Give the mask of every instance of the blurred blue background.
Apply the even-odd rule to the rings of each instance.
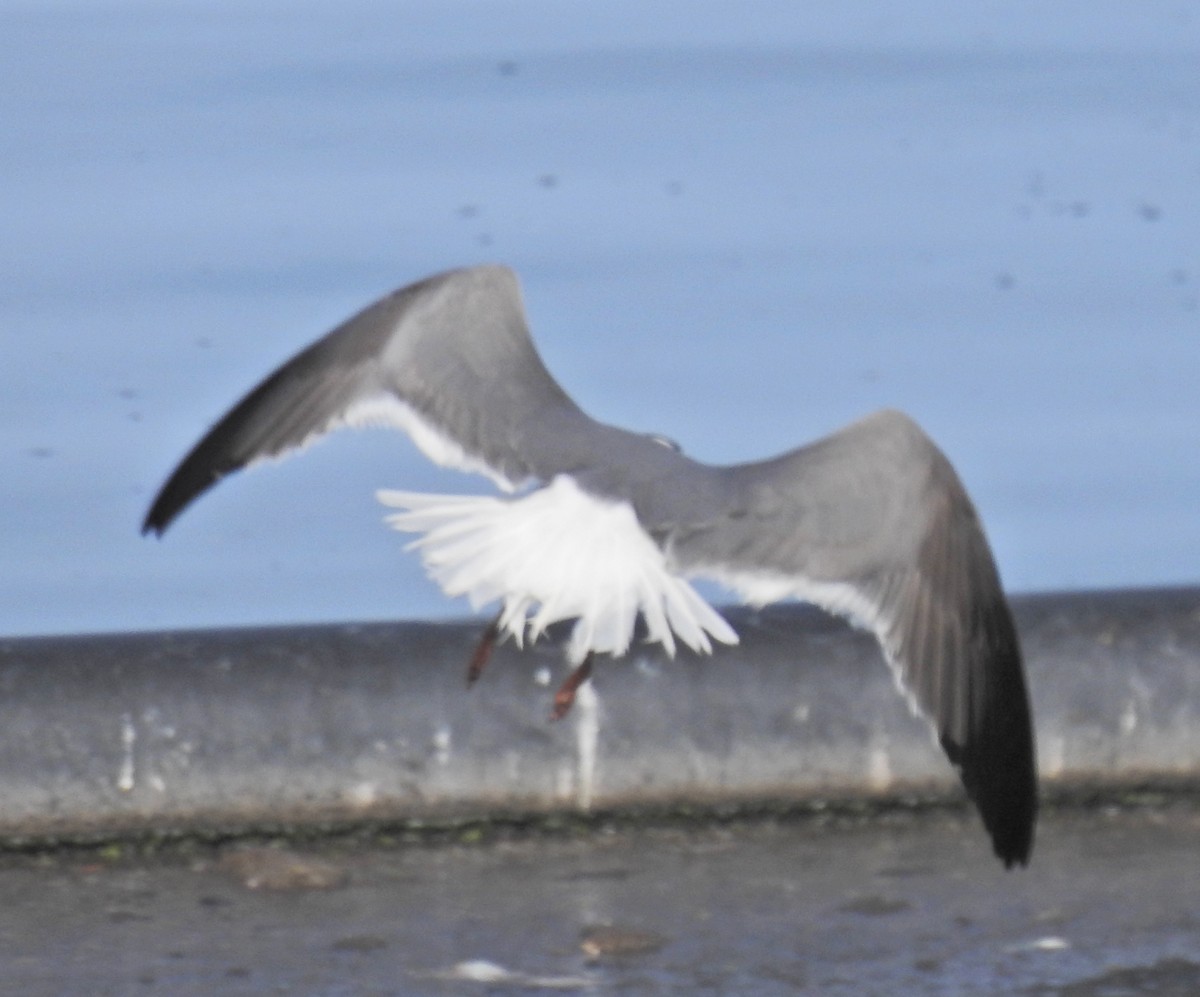
[[[1198,582],[1200,574],[1200,7],[1180,2],[913,4],[454,2],[402,3],[96,3],[0,3],[0,338],[0,635],[457,615],[467,607],[444,600],[381,520],[373,489],[487,490],[488,483],[431,467],[403,437],[383,431],[338,434],[294,459],[230,478],[189,510],[160,543],[138,536],[142,514],[161,481],[210,423],[275,365],[381,293],[445,267],[505,261],[521,273],[535,338],[552,372],[594,417],[676,437],[694,457],[723,462],[770,456],[886,405],[910,411],[946,450],[978,503],[1010,591]]]

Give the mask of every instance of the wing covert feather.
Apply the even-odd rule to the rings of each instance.
[[[1026,861],[1031,850],[1037,798],[1032,722],[1016,632],[987,541],[973,506],[950,463],[914,421],[900,413],[885,410],[826,438],[773,460],[727,469],[729,493],[736,498],[720,516],[675,530],[668,547],[681,570],[728,584],[749,602],[768,602],[790,594],[863,621],[876,633],[898,682],[913,706],[931,722],[944,749],[980,811],[996,851],[1007,864]]]
[[[143,532],[162,532],[189,503],[227,474],[262,459],[282,456],[343,425],[387,424],[406,430],[429,456],[442,464],[488,473],[501,482],[517,483],[530,477],[546,479],[574,456],[559,448],[527,446],[550,422],[564,428],[591,423],[547,372],[530,339],[516,276],[505,266],[483,266],[441,274],[398,290],[371,305],[292,358],[253,389],[196,444],[160,490],[144,521]]]

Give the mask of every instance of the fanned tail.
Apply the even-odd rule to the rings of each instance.
[[[639,614],[646,622],[648,641],[660,643],[673,656],[677,639],[699,653],[711,652],[711,638],[731,645],[739,640],[730,626],[687,582],[668,570],[663,553],[640,527],[631,507],[624,503],[602,501],[581,490],[569,477],[559,476],[546,487],[517,498],[439,495],[382,490],[376,494],[383,504],[401,510],[385,517],[396,530],[423,534],[408,546],[420,554],[427,571],[449,597],[467,596],[473,610],[502,599],[499,627],[519,642],[539,636],[549,625],[562,620],[577,619],[568,650],[568,659],[578,664],[590,652],[620,655],[628,650]]]

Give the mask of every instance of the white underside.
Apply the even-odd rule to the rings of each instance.
[[[798,576],[768,571],[733,571],[717,567],[701,569],[698,573],[734,591],[745,604],[758,608],[788,599],[797,599],[817,605],[828,611],[847,618],[868,629],[874,629],[879,620],[876,608],[867,601],[853,585],[836,582],[817,582]]]
[[[557,476],[548,486],[518,498],[434,495],[382,490],[376,494],[383,504],[402,510],[386,517],[397,530],[424,534],[408,546],[419,551],[428,572],[448,596],[466,596],[474,608],[501,601],[500,627],[519,641],[535,638],[556,621],[577,619],[568,648],[568,659],[577,664],[591,651],[619,655],[628,650],[639,614],[645,621],[648,641],[661,643],[669,654],[674,654],[677,639],[697,652],[711,652],[710,637],[732,645],[739,639],[728,623],[682,578],[669,570],[663,552],[641,528],[632,509],[627,503],[603,501],[582,491],[569,476]]]
[[[872,632],[879,640],[896,687],[914,715],[923,715],[914,693],[906,684],[898,661],[886,637],[894,621],[856,587],[845,582],[825,582],[768,571],[731,571],[720,568],[705,568],[698,573],[730,589],[746,604],[759,607],[788,599],[796,599],[810,603],[847,620],[856,626]]]
[[[437,465],[467,472],[484,474],[504,491],[512,493],[520,483],[511,481],[484,461],[469,454],[455,441],[412,407],[393,394],[382,393],[356,402],[342,416],[341,424],[354,427],[380,426],[398,429],[406,433],[422,453]]]

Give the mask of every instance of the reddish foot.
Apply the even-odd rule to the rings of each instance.
[[[577,691],[591,676],[593,655],[589,653],[581,664],[574,669],[567,677],[554,696],[554,705],[550,718],[553,721],[561,720],[567,715],[574,703]]]
[[[468,688],[472,687],[481,676],[490,658],[499,634],[500,617],[498,615],[483,633],[472,655],[468,665],[466,683]]]

